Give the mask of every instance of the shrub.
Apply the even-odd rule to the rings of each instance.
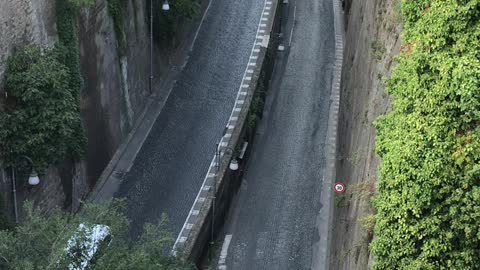
[[[387,84],[387,92],[394,97],[393,110],[388,115],[379,119],[376,124],[377,130],[376,149],[383,162],[379,172],[378,197],[373,201],[377,209],[375,232],[376,237],[371,246],[375,259],[374,269],[479,269],[480,228],[477,223],[480,218],[480,83],[480,0],[462,1],[406,1],[402,1],[402,12],[405,23],[403,52],[398,58],[398,64]]]
[[[68,68],[58,60],[64,58],[64,54],[59,50],[53,49],[42,49],[37,46],[26,46],[9,59],[6,76],[6,91],[8,95],[5,111],[0,114],[0,151],[7,164],[13,164],[17,157],[21,155],[26,155],[32,158],[38,170],[45,169],[48,165],[67,157],[76,158],[80,157],[85,144],[76,94],[71,85],[71,74]]]
[[[166,219],[162,219],[156,224],[147,224],[141,239],[131,239],[129,235],[129,223],[125,215],[125,202],[118,200],[113,200],[100,205],[90,204],[84,205],[83,210],[79,215],[73,215],[56,209],[49,216],[45,216],[39,209],[33,207],[31,203],[25,204],[26,221],[18,226],[12,231],[0,231],[0,269],[8,270],[21,269],[68,269],[72,261],[66,254],[64,250],[67,246],[68,241],[75,233],[80,223],[88,225],[99,224],[109,226],[111,236],[111,243],[96,253],[86,269],[116,269],[120,270],[135,269],[165,269],[186,270],[195,269],[188,263],[183,261],[176,257],[167,256],[166,252],[173,244],[174,240],[166,229]],[[78,265],[74,269],[81,269]]]

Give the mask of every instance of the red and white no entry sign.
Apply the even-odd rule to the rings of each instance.
[[[340,194],[345,192],[345,185],[341,183],[335,183],[334,186],[334,192],[338,193]]]

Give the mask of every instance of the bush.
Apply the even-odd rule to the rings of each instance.
[[[5,127],[0,130],[0,152],[7,165],[12,165],[17,158],[21,155],[29,156],[34,161],[36,169],[41,171],[49,165],[67,157],[76,158],[80,157],[84,148],[85,142],[79,111],[77,92],[73,90],[70,70],[58,59],[62,59],[66,56],[59,50],[42,49],[37,46],[26,46],[9,59],[6,76],[6,91],[8,95],[5,111],[0,114],[0,126]]]
[[[129,223],[124,214],[126,204],[120,200],[113,200],[102,205],[88,204],[84,205],[83,210],[80,214],[74,215],[57,210],[47,217],[38,209],[33,207],[31,203],[26,203],[25,210],[27,214],[25,222],[16,227],[14,231],[0,231],[0,269],[8,270],[21,269],[65,269],[72,262],[66,255],[64,250],[67,246],[67,242],[75,233],[80,223],[89,225],[100,224],[109,226],[112,240],[101,252],[97,252],[87,269],[114,269],[119,270],[140,269],[162,269],[181,270],[194,269],[190,264],[182,261],[178,258],[169,256],[164,252],[173,246],[174,240],[166,229],[166,219],[162,219],[156,224],[147,224],[143,235],[139,240],[134,240],[129,237]]]
[[[127,16],[128,0],[108,0],[108,9],[109,13],[113,20],[115,34],[116,34],[117,46],[118,54],[123,57],[127,51],[127,41],[125,29],[125,19]]]
[[[478,224],[480,217],[480,61],[480,0],[462,1],[404,1],[402,3],[402,12],[405,23],[403,38],[405,43],[392,77],[387,83],[387,90],[394,98],[393,111],[386,116],[379,119],[376,124],[377,129],[376,150],[382,160],[379,176],[378,190],[379,194],[374,203],[378,211],[375,227],[376,237],[371,246],[375,259],[374,269],[479,269],[480,228]]]
[[[13,225],[9,220],[5,212],[6,209],[5,208],[3,198],[0,194],[0,231],[5,230],[11,230],[13,227]]]
[[[193,18],[197,13],[199,8],[199,3],[195,0],[169,0],[170,7],[170,11],[163,11],[162,8],[163,1],[153,1],[153,37],[156,42],[167,41],[171,41],[174,37],[177,30],[178,24],[182,21],[189,20]],[[148,27],[150,24],[150,4],[148,1],[146,4],[146,20]]]

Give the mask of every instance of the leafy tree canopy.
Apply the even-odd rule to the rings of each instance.
[[[378,211],[375,233],[376,237],[371,246],[375,259],[374,269],[480,269],[480,45],[480,0],[450,0],[446,1],[420,0],[402,0],[402,11],[405,22],[403,36],[404,43],[402,52],[398,59],[398,64],[387,84],[387,92],[392,95],[394,100],[392,112],[378,120],[376,124],[377,130],[376,149],[382,160],[378,185],[379,194],[374,202]]]
[[[26,46],[9,59],[6,77],[6,88],[7,96],[5,110],[0,113],[0,152],[6,163],[13,163],[18,156],[23,155],[30,156],[39,170],[57,161],[67,157],[78,158],[82,153],[85,143],[85,139],[79,113],[79,105],[77,92],[70,87],[70,74],[68,68],[60,61],[65,55],[62,50],[54,49],[42,49],[37,46]]]
[[[123,213],[125,208],[124,201],[114,200],[101,205],[91,204],[85,204],[81,213],[77,215],[69,214],[57,209],[47,216],[42,214],[40,210],[33,207],[31,203],[26,203],[25,208],[27,215],[26,221],[18,226],[12,231],[0,230],[0,269],[8,270],[59,269],[65,269],[73,262],[66,257],[64,250],[67,246],[67,242],[75,233],[80,223],[88,225],[101,224],[109,226],[111,233],[111,242],[98,251],[89,264],[87,269],[111,270],[128,270],[135,269],[142,270],[146,269],[183,270],[194,269],[192,265],[175,257],[167,256],[166,252],[173,244],[173,239],[166,229],[166,219],[164,218],[157,224],[149,224],[145,226],[145,232],[139,240],[132,240],[129,236],[129,223]]]

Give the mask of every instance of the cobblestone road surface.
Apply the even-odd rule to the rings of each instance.
[[[290,0],[289,20],[292,20],[294,7],[296,4],[296,18],[290,50],[278,55],[271,86],[267,99],[265,115],[260,125],[257,138],[241,188],[234,203],[225,227],[226,240],[223,250],[223,257],[216,261],[220,269],[247,270],[258,270],[262,269],[283,270],[310,269],[312,264],[313,246],[320,239],[315,222],[321,207],[320,198],[324,165],[324,148],[329,114],[335,47],[332,0]],[[285,32],[290,33],[289,26]],[[285,39],[288,45],[288,34]]]
[[[181,229],[204,178],[213,155],[216,141],[220,138],[233,106],[238,89],[250,55],[263,5],[262,0],[214,0],[205,18],[189,60],[139,153],[130,171],[125,176],[115,197],[126,197],[128,204],[128,216],[132,221],[132,235],[137,236],[142,231],[144,222],[155,222],[163,213],[167,214],[171,231],[175,237]]]

